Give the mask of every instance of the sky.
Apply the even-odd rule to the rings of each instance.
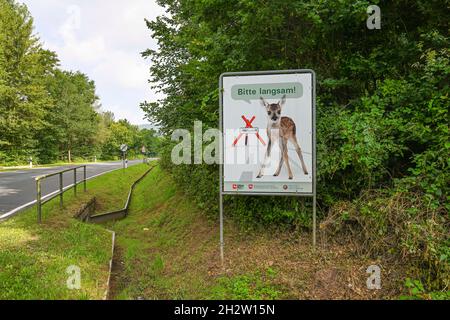
[[[149,123],[144,119],[144,114],[138,105],[144,101],[154,101],[160,97],[151,88],[148,82],[149,76],[150,61],[142,58],[140,53],[148,48],[157,49],[157,43],[151,37],[151,32],[147,29],[144,19],[153,20],[159,15],[165,14],[163,8],[159,7],[155,0],[18,0],[27,5],[34,19],[35,33],[41,40],[45,48],[56,52],[60,60],[61,67],[66,70],[80,71],[95,81],[98,95],[104,111],[113,111],[116,119],[127,119],[132,123],[137,125]]]

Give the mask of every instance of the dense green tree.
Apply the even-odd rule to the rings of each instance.
[[[33,33],[33,20],[26,7],[13,0],[0,0],[0,164],[17,164],[26,163],[29,157],[33,156],[34,162],[41,163],[79,159],[90,160],[94,157],[106,159],[116,159],[119,155],[118,147],[124,142],[131,146],[130,156],[137,154],[141,144],[151,136],[141,134],[137,127],[124,120],[116,122],[111,112],[101,112],[94,82],[82,73],[59,70],[56,54],[43,49],[39,40]]]
[[[54,100],[55,105],[50,116],[51,126],[47,129],[53,131],[52,135],[45,135],[54,141],[54,145],[58,147],[59,155],[66,153],[68,162],[71,162],[73,154],[81,157],[94,156],[95,150],[90,147],[94,145],[95,138],[99,128],[100,117],[94,108],[98,98],[95,93],[95,86],[93,81],[89,80],[87,76],[78,72],[75,73],[57,70],[49,86],[49,91]]]
[[[133,148],[135,143],[138,131],[137,126],[133,126],[126,120],[120,120],[116,122],[110,122],[110,125],[108,127],[108,135],[103,145],[102,150],[102,155],[104,158],[113,159],[121,156],[120,149],[121,144],[127,144],[131,152],[133,152]]]
[[[162,133],[169,134],[176,128],[193,128],[193,120],[201,120],[206,127],[216,127],[218,120],[218,98],[217,79],[222,72],[233,71],[307,68],[314,69],[318,76],[318,109],[319,189],[323,203],[329,205],[337,198],[354,198],[365,188],[392,186],[392,177],[400,178],[409,175],[416,165],[420,154],[436,147],[441,154],[449,150],[443,142],[448,135],[445,117],[448,104],[448,11],[442,10],[444,1],[286,1],[220,0],[202,1],[160,0],[160,4],[166,7],[170,15],[146,22],[154,38],[158,40],[159,50],[146,50],[142,56],[152,59],[151,78],[154,86],[167,96],[162,101],[142,104],[147,116],[160,125]],[[369,30],[366,26],[367,6],[378,3],[382,11],[382,30]],[[443,195],[448,186],[440,182],[437,193],[430,195],[442,205],[446,199]],[[444,181],[447,165],[439,165],[440,181]],[[216,169],[197,166],[184,171],[191,172]]]
[[[26,7],[9,0],[0,0],[0,162],[13,161],[22,162],[26,157],[37,153],[38,143],[36,133],[47,127],[46,117],[52,102],[46,90],[46,80],[54,72],[57,61],[55,54],[42,48],[37,37],[33,36],[33,20]]]
[[[169,14],[147,22],[152,35],[158,42],[158,49],[144,51],[142,56],[152,60],[151,77],[152,85],[166,97],[156,102],[145,102],[142,106],[148,118],[160,125],[162,133],[167,137],[177,128],[192,129],[194,120],[201,120],[206,128],[218,126],[218,78],[221,73],[229,71],[272,70],[309,68],[315,70],[318,78],[317,102],[318,196],[322,215],[343,201],[355,201],[356,205],[339,216],[344,226],[347,219],[362,227],[356,233],[366,235],[365,242],[381,237],[378,252],[397,251],[426,263],[428,287],[432,287],[430,279],[438,279],[436,287],[442,289],[449,285],[443,276],[448,269],[448,221],[450,178],[448,117],[450,72],[448,26],[450,15],[447,2],[442,0],[373,1],[358,0],[326,1],[306,0],[209,0],[205,1],[159,0]],[[311,220],[307,201],[300,204],[297,198],[234,197],[227,200],[227,212],[243,220],[268,224],[285,223],[309,227]],[[170,160],[171,143],[168,138],[161,156],[163,166],[174,173],[174,177],[204,208],[216,213],[218,192],[211,192],[218,184],[217,168],[205,165],[173,165]],[[382,17],[381,30],[369,30],[366,26],[368,5],[380,5]],[[400,197],[402,201],[402,218],[398,220],[398,212],[386,207]],[[370,193],[375,199],[358,202],[358,198]],[[376,209],[369,207],[375,203],[384,204]],[[422,209],[417,209],[417,198]]]
[[[139,133],[135,144],[136,148],[137,148],[141,151],[142,151],[142,147],[145,147],[146,153],[148,155],[153,157],[158,155],[161,143],[161,139],[155,129],[142,129]]]

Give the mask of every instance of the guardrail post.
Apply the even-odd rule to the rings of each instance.
[[[87,190],[87,179],[86,181],[87,177],[87,172],[86,172],[87,170],[85,165],[84,167],[84,178],[83,176],[84,180],[83,178],[84,182],[84,192],[88,191]]]
[[[59,178],[60,194],[60,207],[63,208],[63,190],[64,192],[63,187],[63,173],[59,173]]]
[[[77,196],[77,175],[76,168],[74,168],[74,195]]]
[[[36,181],[37,199],[37,210],[38,220],[37,218],[39,225],[41,222],[41,213],[42,215],[41,208],[41,182],[39,178],[37,178]]]

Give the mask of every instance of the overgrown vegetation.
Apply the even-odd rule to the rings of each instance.
[[[109,173],[88,182],[88,191],[84,193],[79,192],[76,199],[70,191],[65,192],[65,205],[63,209],[59,209],[59,199],[56,198],[43,206],[43,222],[39,226],[36,221],[36,211],[34,207],[9,220],[0,223],[0,299],[103,299],[106,292],[112,243],[112,234],[102,227],[83,223],[73,218],[74,213],[94,195],[97,199],[99,212],[114,210],[122,208],[132,182],[136,180],[149,168],[145,165],[138,165],[128,168],[126,172],[120,170]],[[69,290],[67,284],[70,275],[66,271],[69,266],[79,266],[81,273],[81,290]]]
[[[136,187],[128,218],[108,225],[117,235],[117,245],[113,269],[111,298],[116,299],[302,299],[359,299],[380,298],[389,299],[408,293],[398,284],[404,271],[400,265],[381,259],[371,259],[356,254],[354,244],[326,244],[314,250],[311,245],[311,235],[292,232],[268,231],[265,227],[258,230],[243,230],[241,225],[233,219],[225,219],[225,260],[222,268],[219,252],[219,234],[217,218],[210,219],[205,216],[206,211],[199,209],[176,184],[172,176],[158,166]],[[366,268],[373,264],[380,265],[383,270],[383,285],[381,290],[368,290],[366,284],[367,277]]]
[[[405,261],[411,278],[421,284],[424,292],[447,292],[449,273],[450,146],[448,127],[450,56],[448,32],[449,10],[447,2],[438,0],[382,1],[306,1],[219,0],[203,1],[159,0],[171,15],[147,22],[153,37],[158,40],[159,50],[146,50],[142,55],[152,60],[151,79],[166,98],[154,103],[144,102],[143,107],[149,118],[159,124],[163,133],[168,137],[162,156],[162,164],[206,212],[216,212],[218,187],[217,167],[203,165],[173,165],[170,160],[171,143],[169,138],[173,130],[181,128],[192,129],[194,120],[201,120],[205,129],[218,126],[218,77],[222,72],[234,71],[309,68],[316,71],[318,78],[317,106],[318,154],[318,192],[323,224],[323,234],[338,234],[349,240],[348,232],[359,240],[360,252],[372,257],[380,254],[390,259]],[[263,224],[310,227],[309,203],[298,204],[298,198],[278,198],[234,197],[227,200],[227,211],[239,219]],[[382,30],[366,29],[367,6],[378,3],[382,13]]]
[[[94,157],[107,160],[116,158],[120,156],[119,146],[124,143],[130,146],[130,157],[139,154],[143,145],[154,155],[158,145],[158,139],[154,130],[142,130],[125,120],[115,121],[114,116],[111,112],[103,112],[99,103],[94,82],[80,72],[63,71],[58,67],[59,61],[56,53],[45,49],[33,32],[33,20],[25,5],[18,4],[15,0],[0,0],[0,165],[26,164],[31,156],[34,163],[46,164],[58,161],[72,161],[82,159],[93,161]]]

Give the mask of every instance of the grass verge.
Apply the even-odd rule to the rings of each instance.
[[[45,168],[49,168],[63,166],[73,166],[80,165],[97,164],[101,164],[121,161],[121,159],[114,160],[103,160],[91,161],[87,160],[83,161],[84,160],[78,160],[70,162],[58,162],[47,164],[36,164],[30,169],[28,164],[23,164],[15,166],[0,165],[0,172],[21,171],[25,171],[34,169]],[[127,160],[131,161],[138,160],[143,160],[140,158],[130,158]]]
[[[402,284],[400,276],[390,264],[380,259],[373,260],[359,256],[353,247],[321,243],[316,251],[312,251],[310,233],[294,233],[283,230],[244,230],[228,218],[225,222],[226,260],[224,269],[220,266],[219,255],[218,221],[207,219],[215,214],[204,215],[176,186],[170,176],[157,167],[136,187],[128,218],[108,225],[117,235],[116,255],[113,268],[112,298],[119,299],[351,299],[392,298],[398,296]],[[380,266],[382,271],[382,290],[369,290],[367,286],[367,268],[374,264]]]
[[[0,299],[102,299],[105,293],[111,255],[111,233],[101,226],[85,224],[73,219],[73,214],[85,203],[94,196],[97,198],[99,212],[123,208],[131,184],[136,180],[149,168],[143,164],[130,167],[127,171],[119,170],[105,174],[87,182],[88,189],[86,193],[78,191],[78,197],[74,197],[72,190],[67,191],[64,196],[65,204],[64,208],[59,209],[59,198],[54,199],[43,206],[43,221],[41,225],[36,224],[36,211],[35,207],[29,209],[11,219],[0,223]],[[81,290],[68,290],[67,281],[70,275],[66,271],[69,266],[78,266],[81,271]]]

